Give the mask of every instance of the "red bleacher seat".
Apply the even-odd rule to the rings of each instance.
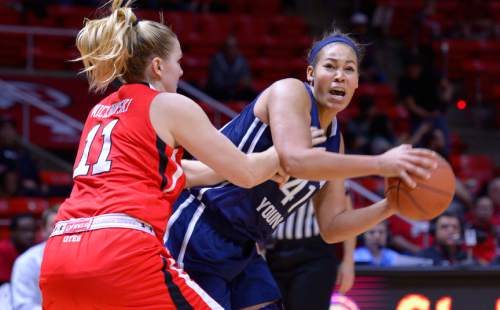
[[[248,3],[247,9],[250,14],[262,16],[270,16],[275,15],[279,13],[281,9],[281,4],[280,0],[254,0],[250,1],[247,1]]]
[[[9,7],[0,5],[0,16],[3,18],[0,18],[0,24],[5,25],[18,25],[20,22],[20,15],[19,11]]]
[[[42,182],[43,183],[50,186],[52,185],[55,186],[69,186],[73,184],[73,181],[71,173],[67,172],[59,171],[42,170],[41,172],[40,170],[40,178]]]
[[[274,17],[270,20],[272,32],[275,35],[279,36],[283,36],[288,39],[294,39],[299,36],[308,35],[308,31],[303,19],[303,18],[295,16],[278,15]]]
[[[218,48],[220,48],[225,40],[228,36],[233,30],[234,19],[232,15],[222,14],[203,14],[198,17],[198,33],[200,34],[203,44],[209,44],[214,45]]]
[[[491,11],[490,9],[490,11],[495,21],[499,22],[500,20],[500,1],[492,1],[489,3]]]
[[[500,64],[496,61],[487,61],[474,60],[470,61],[464,61],[463,66],[465,73],[465,87],[466,93],[469,98],[476,98],[476,92],[479,91],[482,93],[482,98],[488,100],[495,97],[494,88],[500,78]]]
[[[358,89],[356,91],[356,97],[368,96],[373,98],[375,106],[381,111],[386,111],[394,107],[396,103],[396,96],[395,92],[391,86],[387,84],[364,83],[359,85]]]
[[[450,159],[457,176],[463,180],[474,179],[479,183],[479,187],[494,177],[495,170],[495,166],[491,157],[484,155],[467,155],[464,154],[460,155],[454,156]]]
[[[134,12],[139,19],[140,20],[149,20],[159,22],[161,22],[162,15],[164,19],[164,20],[167,25],[170,25],[169,21],[166,18],[166,17],[165,13],[154,10],[142,9],[138,9],[140,10],[134,10]]]
[[[16,214],[25,213],[29,212],[36,216],[40,216],[43,211],[48,207],[48,201],[42,198],[20,197],[15,197],[7,199],[0,199],[0,218],[8,218]]]
[[[359,183],[361,185],[370,191],[379,194],[384,192],[384,186],[385,188],[384,180],[383,178],[375,177],[366,177],[364,178],[356,179]]]
[[[249,15],[239,15],[234,21],[234,28],[233,30],[238,37],[245,36],[255,37],[262,36],[268,33],[270,24],[266,18]]]
[[[196,84],[201,87],[203,87],[207,78],[208,72],[208,67],[211,60],[207,57],[201,57],[194,55],[188,54],[190,55],[185,55],[181,61],[182,66],[184,74],[183,73],[182,79]]]
[[[0,46],[3,48],[0,48],[0,66],[9,67],[22,67],[26,65],[26,52],[27,36],[24,34],[0,33]]]
[[[192,13],[186,12],[169,12],[164,14],[164,19],[166,24],[170,26],[180,39],[181,43],[184,42],[184,38],[186,38],[189,34],[194,33],[198,33],[197,16]]]
[[[53,19],[55,24],[65,28],[81,28],[83,25],[85,17],[92,18],[98,16],[97,10],[93,7],[80,6],[72,5],[52,5],[48,7],[49,18]]]

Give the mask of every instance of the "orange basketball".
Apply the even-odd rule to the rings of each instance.
[[[417,187],[413,189],[409,188],[400,178],[390,178],[386,180],[386,189],[385,194],[391,204],[396,204],[398,213],[405,217],[415,220],[429,220],[437,216],[447,209],[453,198],[455,191],[455,176],[450,166],[447,161],[440,157],[438,159],[438,167],[433,171],[431,176],[428,180],[416,179],[417,183]]]

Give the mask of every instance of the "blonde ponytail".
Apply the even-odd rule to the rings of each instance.
[[[81,71],[86,73],[89,83],[90,90],[95,92],[104,91],[116,78],[124,82],[135,82],[144,80],[144,71],[150,56],[166,57],[171,50],[176,36],[167,26],[153,21],[139,21],[130,7],[132,1],[127,1],[124,5],[122,0],[111,0],[111,14],[105,18],[91,20],[86,19],[85,24],[78,34],[76,44],[81,56],[78,60],[82,60],[85,68]]]

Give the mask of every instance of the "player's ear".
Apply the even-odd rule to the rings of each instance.
[[[306,78],[308,83],[312,86],[314,85],[314,70],[312,66],[310,65],[309,64],[306,70]]]
[[[154,57],[151,61],[151,69],[154,77],[159,79],[160,77],[161,79],[162,66],[162,62],[161,58],[157,57]]]

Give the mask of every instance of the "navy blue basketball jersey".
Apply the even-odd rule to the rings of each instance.
[[[225,182],[217,186],[190,188],[190,193],[204,204],[207,212],[213,212],[216,218],[220,219],[243,237],[258,241],[267,239],[279,224],[289,215],[302,205],[324,185],[325,181],[312,181],[290,178],[290,180],[280,188],[274,181],[267,181],[255,187],[248,189],[242,188],[230,183]],[[253,113],[257,98],[235,118],[221,129],[222,133],[230,139],[242,152],[249,153],[264,151],[273,145],[271,133],[269,126],[258,119]],[[335,118],[331,125],[329,138],[324,143],[315,147],[324,147],[331,152],[338,152],[340,145],[340,132]],[[304,84],[311,98],[311,126],[320,127],[317,105],[309,85]],[[179,200],[176,205],[183,204]]]

